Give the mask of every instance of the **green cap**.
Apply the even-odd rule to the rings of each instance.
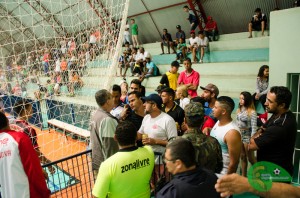
[[[186,116],[194,116],[198,115],[199,116],[203,116],[204,118],[204,109],[201,103],[197,102],[191,102],[185,106],[184,111]]]

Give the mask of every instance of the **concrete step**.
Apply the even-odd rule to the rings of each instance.
[[[218,41],[232,40],[236,40],[248,38],[249,34],[248,32],[240,32],[240,33],[224,34],[220,35]],[[253,38],[262,37],[268,37],[269,35],[269,31],[267,30],[265,30],[264,36],[262,36],[260,31],[253,31],[252,34]]]
[[[235,40],[222,40],[214,42],[210,42],[209,45],[210,51],[218,51],[233,50],[248,49],[252,49],[269,48],[269,37],[256,37],[258,38],[253,38],[251,39],[247,38]]]

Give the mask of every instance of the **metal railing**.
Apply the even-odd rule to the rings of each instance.
[[[82,197],[92,197],[92,190],[95,180],[91,166],[91,154],[92,150],[88,150],[47,164],[42,166],[44,170],[48,174],[47,185],[51,192],[51,197],[58,197],[56,198],[67,197],[73,198]],[[161,153],[155,152],[156,163],[154,168],[151,180],[151,186],[152,196],[156,194],[158,190],[157,188],[160,187],[161,188],[166,182],[170,180],[171,176],[167,171],[163,162]],[[53,166],[56,170],[54,174],[51,174],[49,170]]]
[[[77,197],[92,197],[92,187],[94,184],[94,179],[93,172],[91,168],[91,159],[90,155],[93,150],[88,150],[83,152],[46,164],[42,166],[44,170],[48,175],[47,183],[48,187],[51,191],[51,197],[68,197],[72,198]],[[56,169],[55,173],[51,174],[49,170],[52,166]]]

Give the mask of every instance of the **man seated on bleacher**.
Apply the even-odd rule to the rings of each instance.
[[[191,38],[189,38],[189,43],[190,45],[189,50],[192,54],[192,58],[193,62],[194,63],[198,62],[198,60],[196,56],[197,54],[200,43],[200,38],[195,36],[195,31],[193,30],[189,33],[191,34]]]
[[[173,40],[172,41],[172,37],[170,33],[168,33],[167,29],[163,29],[163,32],[161,44],[162,53],[161,55],[165,54],[164,51],[164,46],[167,46],[168,52],[169,55],[170,53],[170,48],[172,48],[174,54],[175,53],[176,53]]]
[[[141,77],[140,78],[141,83],[144,79],[144,78],[148,78],[154,76],[158,76],[159,74],[159,70],[158,68],[152,60],[151,62],[151,58],[152,57],[148,56],[146,58],[146,66],[145,71]]]
[[[133,71],[134,72],[137,74],[134,76],[138,76],[143,74],[145,65],[146,65],[146,57],[150,57],[151,59],[151,56],[149,52],[145,51],[146,50],[142,47],[140,47],[136,57],[136,61]]]
[[[199,31],[198,33],[199,35],[200,45],[199,43],[200,57],[200,63],[203,63],[203,59],[205,52],[208,52],[209,42],[208,38],[204,35],[203,31]]]
[[[117,129],[116,127],[114,138],[117,142],[119,147],[119,152],[110,157],[101,164],[97,178],[92,193],[96,197],[117,197],[129,197],[150,198],[150,186],[149,184],[154,165],[154,154],[152,149],[150,146],[136,147],[137,129],[130,121],[125,121],[118,124]]]
[[[211,16],[208,16],[207,19],[207,21],[205,25],[204,32],[205,36],[208,37],[209,41],[216,41],[217,40],[216,36],[218,36],[218,27],[216,21],[215,22]],[[210,37],[210,36],[214,38],[211,40]]]
[[[264,30],[266,29],[267,25],[267,18],[265,14],[261,12],[261,10],[260,8],[256,8],[255,10],[255,14],[252,18],[249,24],[248,23],[249,37],[247,38],[252,38],[252,30],[258,31],[262,31],[262,36],[264,36]]]

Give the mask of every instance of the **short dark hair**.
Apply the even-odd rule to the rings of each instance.
[[[199,115],[196,115],[192,116],[185,116],[185,121],[188,126],[192,128],[199,128],[203,125],[204,119],[204,117]]]
[[[128,98],[130,95],[134,95],[138,98],[141,98],[142,96],[143,95],[139,92],[137,91],[133,91],[128,93]]]
[[[162,93],[165,92],[166,93],[170,96],[172,96],[172,99],[175,100],[175,92],[171,87],[170,89],[169,87],[164,89],[160,92]]]
[[[116,91],[120,93],[121,95],[121,87],[119,85],[115,84],[112,86],[112,91]]]
[[[189,61],[191,64],[191,59],[187,57],[187,58],[184,59],[184,61]]]
[[[135,21],[135,19],[130,19],[131,21]]]
[[[119,145],[124,146],[135,144],[137,135],[137,130],[134,124],[130,121],[123,121],[118,124],[116,128],[115,135]]]
[[[283,86],[273,86],[272,88],[271,86],[270,93],[274,93],[276,96],[276,101],[278,105],[283,104],[284,102],[285,106],[284,109],[289,109],[291,102],[292,98],[292,94],[288,88]]]
[[[0,111],[0,130],[1,130],[5,129],[8,125],[8,120],[4,113]]]
[[[189,7],[187,6],[182,7],[185,8],[189,9]]]
[[[162,30],[167,32],[167,29],[165,28]]]
[[[235,104],[232,98],[231,98],[227,96],[221,96],[217,98],[217,100],[226,110],[228,112],[231,114],[234,109],[235,105]]]
[[[27,109],[31,106],[32,106],[31,102],[25,99],[21,99],[17,101],[14,105],[13,109],[14,113],[18,116],[21,116],[25,110],[26,109]]]
[[[105,89],[104,89],[97,91],[95,94],[95,98],[98,105],[98,106],[102,106],[111,98],[111,94]]]
[[[257,8],[256,7],[255,12],[261,12],[261,8]]]
[[[169,143],[165,148],[170,150],[171,159],[175,161],[176,160],[178,159],[182,161],[184,165],[188,168],[196,164],[195,150],[193,145],[190,141],[183,138],[177,138]]]
[[[198,34],[204,34],[204,31],[198,31]]]
[[[141,87],[141,81],[138,79],[133,79],[130,84],[130,85],[133,84],[139,85],[140,89]]]

